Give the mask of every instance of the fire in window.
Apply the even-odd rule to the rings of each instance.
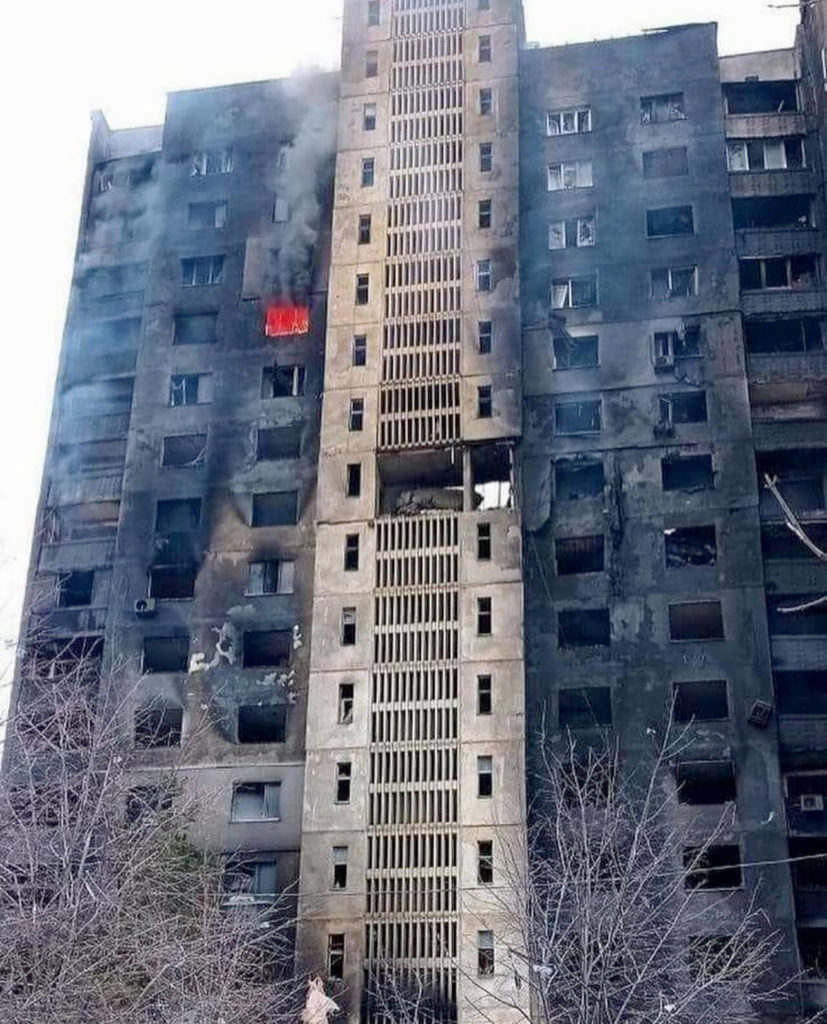
[[[310,312],[308,307],[292,305],[272,305],[267,308],[265,323],[265,336],[270,337],[277,337],[306,334],[309,330],[310,322]]]

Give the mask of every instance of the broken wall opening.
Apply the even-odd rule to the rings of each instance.
[[[775,693],[780,715],[802,715],[827,716],[827,670],[777,671],[773,673]]]
[[[554,464],[555,498],[559,501],[571,501],[589,497],[603,496],[605,485],[605,475],[603,461],[597,458],[577,457],[577,458],[556,460]]]
[[[429,451],[378,455],[377,462],[380,515],[410,515],[430,511],[463,511],[463,475],[461,454],[457,449]]]
[[[594,646],[609,646],[611,638],[611,622],[608,608],[564,610],[558,611],[558,647],[563,648],[574,648]]]
[[[724,84],[723,89],[726,102],[727,114],[732,115],[788,113],[798,111],[797,85],[794,81],[741,82]]]
[[[604,568],[604,554],[605,542],[603,534],[583,537],[557,538],[555,542],[556,568],[558,575],[572,575],[597,572],[602,572]]]
[[[724,636],[723,617],[721,602],[713,600],[669,605],[670,640],[674,641],[723,640]]]
[[[714,526],[697,526],[666,529],[664,535],[666,565],[670,568],[680,568],[692,566],[715,566],[717,559],[716,531]]]
[[[717,805],[736,801],[737,795],[734,764],[729,759],[719,761],[691,761],[681,762],[676,766],[675,771],[679,802],[688,805]]]

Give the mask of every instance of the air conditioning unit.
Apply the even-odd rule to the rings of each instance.
[[[135,600],[134,605],[134,611],[135,615],[141,618],[147,618],[153,616],[156,612],[156,599],[147,597]]]
[[[821,794],[802,794],[799,799],[799,807],[802,812],[822,812],[824,809],[824,796]]]
[[[767,728],[771,720],[773,712],[773,706],[765,701],[756,700],[751,707],[747,719],[750,724],[760,728]]]

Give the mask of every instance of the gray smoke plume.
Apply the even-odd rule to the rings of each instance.
[[[288,220],[280,241],[278,264],[278,281],[282,298],[297,300],[307,298],[311,286],[313,254],[319,234],[322,209],[320,194],[331,185],[336,143],[337,113],[337,99],[329,76],[313,71],[295,75],[289,82],[288,91],[296,96],[297,104],[306,110],[287,152],[279,192],[288,204]]]

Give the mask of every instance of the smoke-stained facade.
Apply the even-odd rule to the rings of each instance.
[[[446,1021],[518,1015],[521,966],[509,960],[507,899],[486,896],[506,844],[518,846],[526,820],[526,772],[541,721],[552,734],[615,738],[631,764],[672,703],[692,729],[691,749],[676,771],[735,807],[726,841],[745,865],[733,912],[756,892],[788,943],[780,970],[805,972],[788,1016],[827,1003],[827,810],[827,618],[827,571],[787,529],[763,478],[769,473],[822,549],[827,492],[824,222],[825,34],[819,5],[805,4],[795,49],[719,58],[714,25],[687,25],[626,39],[552,48],[526,48],[519,0],[344,0],[342,72],[172,94],[163,127],[113,131],[96,115],[32,564],[17,701],[26,699],[25,664],[40,649],[93,651],[134,698],[132,729],[150,772],[184,742],[191,780],[213,799],[198,833],[213,849],[247,855],[255,895],[295,885],[301,909],[297,956],[327,976],[350,1020],[382,1016],[371,989],[383,978],[425,971],[430,1011]],[[710,934],[726,935],[725,915],[710,916]]]

